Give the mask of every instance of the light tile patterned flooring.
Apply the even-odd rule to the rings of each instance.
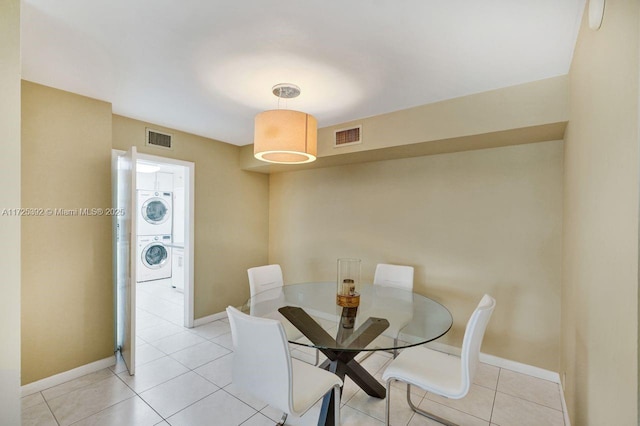
[[[250,426],[273,425],[280,419],[281,413],[235,388],[231,379],[232,351],[229,324],[225,318],[193,329],[180,327],[182,296],[161,281],[141,284],[138,293],[138,336],[136,376],[129,376],[121,360],[111,367],[25,397],[22,401],[23,425],[115,425],[232,426],[237,425]],[[559,386],[554,383],[482,363],[469,395],[461,400],[448,400],[412,387],[413,401],[420,407],[462,425],[533,426],[564,426]],[[385,401],[370,397],[348,379],[342,392],[342,425],[383,425]],[[413,412],[406,404],[405,388],[396,382],[391,393],[391,425],[439,425]],[[380,380],[385,367],[391,361],[390,354],[377,351],[363,362],[363,366]],[[318,404],[301,418],[288,417],[287,425],[316,425],[319,411]],[[300,359],[313,360],[313,350],[292,349],[292,355]]]

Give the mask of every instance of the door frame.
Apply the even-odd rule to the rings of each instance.
[[[195,199],[195,163],[192,162],[138,152],[136,159],[185,167],[185,201],[187,208],[185,215],[186,222],[184,248],[185,272],[188,276],[185,281],[184,290],[184,311],[183,326],[189,328],[194,328],[194,243]],[[126,151],[112,149],[112,158],[115,159],[119,156],[126,153]],[[117,176],[112,176],[112,181],[113,188],[116,188]],[[115,254],[115,244],[114,246],[114,256]]]

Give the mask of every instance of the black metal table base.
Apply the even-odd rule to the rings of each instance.
[[[338,331],[337,340],[332,337],[301,308],[287,306],[278,310],[312,342],[328,359],[320,365],[320,368],[330,371],[339,376],[343,381],[347,376],[369,395],[375,397],[383,399],[386,395],[386,389],[367,371],[354,359],[361,351],[356,348],[364,348],[389,326],[387,319],[375,318],[369,318],[357,329],[343,328]],[[334,392],[329,392],[323,399],[318,425],[334,426],[334,411],[339,401],[335,401]]]

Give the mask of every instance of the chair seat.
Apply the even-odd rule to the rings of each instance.
[[[392,361],[383,374],[383,380],[386,381],[391,378],[400,380],[434,393],[453,399],[458,399],[464,397],[460,358],[423,347],[418,346],[405,349]]]
[[[329,391],[336,385],[343,385],[342,380],[335,374],[292,358],[293,380],[293,405],[295,412],[299,415],[304,413]]]

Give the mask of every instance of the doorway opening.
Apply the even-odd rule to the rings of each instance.
[[[183,327],[192,328],[194,324],[193,302],[194,192],[194,163],[138,153],[133,147],[129,152],[113,151],[113,170],[114,206],[122,208],[125,214],[114,218],[114,262],[116,321],[116,347],[120,351],[131,375],[135,372],[136,343],[144,341],[145,333],[152,335],[154,329],[162,329]]]

